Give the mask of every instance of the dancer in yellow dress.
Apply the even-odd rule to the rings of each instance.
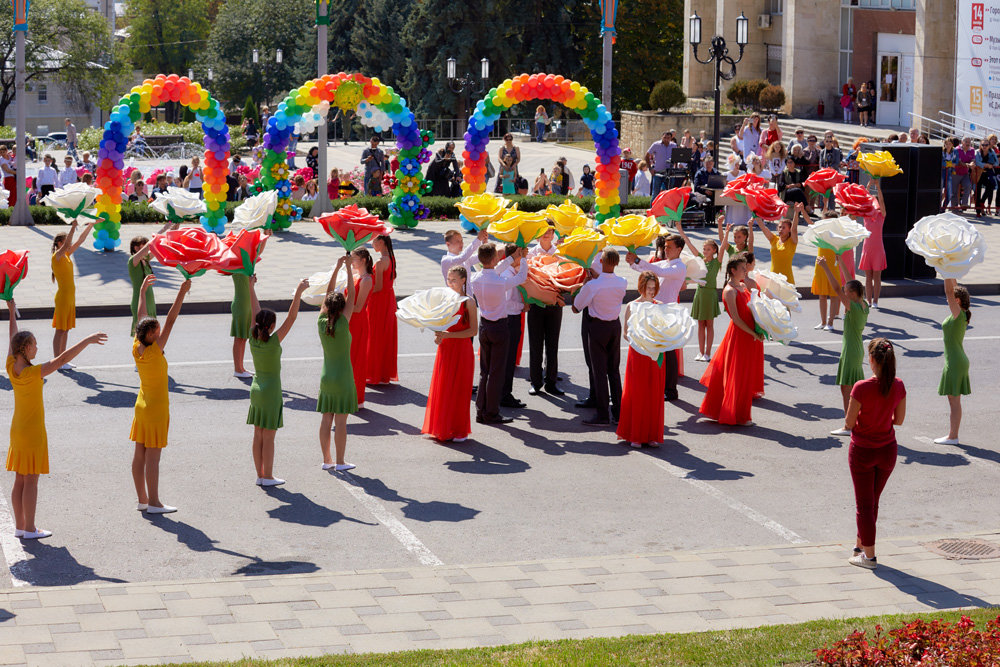
[[[11,498],[15,522],[15,537],[23,539],[36,539],[50,536],[51,532],[37,528],[35,519],[39,475],[49,473],[46,429],[44,421],[43,378],[57,370],[74,358],[87,346],[94,343],[103,345],[107,338],[105,333],[94,333],[48,362],[38,365],[31,363],[38,351],[36,338],[30,331],[19,331],[16,319],[16,309],[13,299],[7,302],[9,317],[9,343],[6,370],[13,388],[14,404],[6,468],[16,473]]]
[[[168,366],[163,351],[191,283],[188,279],[180,287],[162,329],[155,317],[145,317],[137,324],[132,350],[132,354],[141,380],[135,407],[135,416],[131,427],[130,438],[135,444],[132,466],[132,474],[138,498],[137,510],[153,514],[176,512],[176,507],[164,505],[160,500],[158,494],[159,465],[161,450],[166,447],[169,421]],[[146,297],[156,280],[155,276],[147,275],[142,283],[137,312],[146,312]]]
[[[845,281],[841,276],[841,262],[833,250],[825,248],[818,248],[813,280],[810,288],[813,295],[818,297],[821,322],[813,329],[829,331],[833,331],[833,322],[839,315],[841,303],[840,298],[840,285]],[[836,283],[831,283],[825,271],[820,268],[819,258],[825,259],[827,266],[832,272]],[[822,213],[822,219],[836,218],[838,214],[833,209]],[[807,224],[813,224],[807,210],[803,209],[800,212],[803,219]]]
[[[74,265],[71,256],[85,241],[95,223],[91,222],[86,225],[78,238],[74,239],[78,225],[74,220],[68,233],[59,233],[53,238],[51,268],[52,266],[52,279],[57,285],[52,326],[55,330],[53,341],[53,354],[58,357],[66,350],[69,329],[75,328],[75,290]],[[70,370],[73,366],[68,362],[60,370]]]
[[[793,261],[798,241],[798,223],[800,214],[804,209],[804,205],[796,202],[792,220],[782,220],[777,224],[778,234],[771,232],[765,221],[756,217],[756,222],[763,233],[771,248],[771,262],[770,271],[784,276],[791,284],[795,284],[793,269]]]

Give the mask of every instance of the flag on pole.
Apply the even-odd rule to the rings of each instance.
[[[614,36],[616,33],[615,26],[618,3],[618,0],[600,0],[600,5],[602,17],[601,34],[609,33]]]
[[[16,31],[27,31],[27,16],[30,4],[30,0],[13,0],[14,15],[13,30]]]
[[[330,25],[329,12],[329,0],[316,0],[316,8],[317,12],[316,21],[316,25]]]

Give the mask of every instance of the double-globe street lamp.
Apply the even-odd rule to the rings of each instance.
[[[736,20],[736,41],[739,47],[739,57],[734,60],[730,56],[725,39],[720,35],[716,35],[712,38],[708,56],[704,61],[698,57],[698,48],[701,42],[701,19],[696,12],[689,19],[689,40],[693,48],[693,54],[696,61],[703,64],[715,63],[714,116],[713,138],[714,142],[714,153],[713,157],[717,168],[719,164],[721,94],[720,84],[722,80],[732,80],[736,74],[736,64],[742,60],[745,47],[748,43],[748,35],[749,21],[742,12]],[[728,70],[723,70],[723,64],[728,65]]]
[[[471,99],[473,94],[478,95],[486,91],[486,82],[489,78],[490,64],[488,58],[484,58],[480,61],[481,69],[480,76],[477,81],[470,72],[459,78],[457,76],[457,62],[455,58],[448,58],[446,62],[446,72],[449,88],[456,94],[465,94],[467,116],[472,114],[472,103]]]

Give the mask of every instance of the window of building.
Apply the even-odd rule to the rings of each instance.
[[[842,0],[842,6],[847,7],[855,7],[881,9],[894,9],[915,10],[916,0]]]
[[[771,84],[776,85],[781,85],[782,63],[782,45],[767,44],[767,49],[766,72],[766,77]]]
[[[769,12],[774,15],[779,15],[783,14],[783,10],[784,0],[769,0]]]
[[[47,104],[48,100],[47,95],[47,84],[37,84],[37,98],[38,104]]]
[[[852,76],[853,44],[853,10],[849,7],[842,7],[841,12],[840,30],[839,69],[839,81],[842,83],[846,82],[848,77]]]

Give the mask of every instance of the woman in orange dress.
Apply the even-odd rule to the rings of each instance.
[[[368,366],[368,341],[370,332],[369,315],[369,298],[373,284],[373,261],[368,249],[358,248],[352,252],[353,269],[359,277],[355,280],[355,299],[350,320],[351,346],[350,355],[357,395],[358,409],[363,408]]]
[[[640,448],[644,442],[651,447],[658,447],[663,438],[664,424],[664,401],[660,399],[659,392],[650,392],[649,387],[662,387],[665,381],[665,365],[629,347],[618,425],[616,435],[636,448]],[[633,303],[659,303],[655,298],[659,291],[659,280],[652,271],[643,271],[638,278],[639,297]],[[629,339],[628,321],[631,314],[631,303],[626,308],[624,334],[625,340]],[[674,354],[670,351],[664,354]]]
[[[435,341],[438,346],[431,380],[422,432],[442,441],[464,442],[471,430],[470,409],[475,361],[472,339],[478,334],[478,317],[475,300],[469,297],[462,306],[460,320],[446,331],[435,333]],[[462,265],[449,269],[447,276],[448,287],[460,294],[466,295],[467,271]]]
[[[727,282],[723,292],[723,301],[731,322],[717,351],[701,379],[701,383],[707,387],[706,394],[699,411],[711,420],[730,425],[752,425],[751,416],[752,401],[755,391],[754,381],[755,367],[754,343],[762,338],[754,331],[754,320],[749,305],[750,291],[743,283],[747,273],[747,264],[745,256],[735,255],[726,267]]]
[[[369,311],[370,333],[367,344],[367,384],[387,384],[393,381],[398,381],[397,362],[397,337],[396,298],[393,286],[397,275],[395,259],[390,236],[386,234],[376,236],[372,243],[374,250],[380,254],[380,258],[375,264]]]

